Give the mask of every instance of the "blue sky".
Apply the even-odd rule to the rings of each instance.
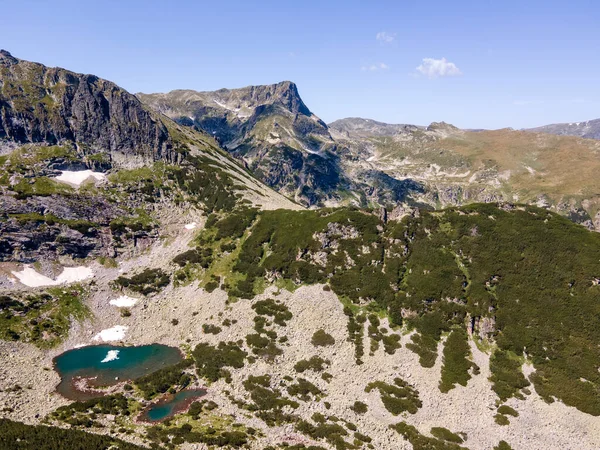
[[[442,120],[466,128],[530,127],[555,122],[581,121],[600,117],[600,2],[580,0],[385,1],[197,1],[160,2],[131,0],[102,2],[5,0],[1,6],[0,48],[8,49],[14,56],[108,78],[132,92],[163,92],[179,88],[210,90],[289,80],[296,82],[306,105],[326,122],[352,115],[389,122],[425,124]]]

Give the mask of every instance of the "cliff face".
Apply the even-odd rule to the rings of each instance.
[[[41,64],[20,60],[3,50],[0,53],[0,139],[21,143],[40,143],[53,144],[68,141],[76,144],[80,152],[87,154],[102,152],[110,153],[114,159],[122,161],[116,154],[133,154],[145,160],[172,160],[175,156],[172,151],[172,143],[167,129],[160,119],[144,108],[138,99],[113,83],[91,75],[78,74],[61,68],[48,68]]]
[[[193,127],[214,136],[236,158],[241,159],[257,178],[302,203],[311,205],[336,195],[338,190],[347,186],[348,182],[340,172],[335,143],[326,124],[309,110],[302,100],[295,84],[287,81],[271,85],[253,86],[237,89],[222,89],[211,92],[200,92],[189,90],[178,90],[163,94],[137,94],[140,99],[150,107],[166,115],[182,125]]]

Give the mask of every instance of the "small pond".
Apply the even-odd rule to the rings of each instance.
[[[141,413],[139,420],[150,422],[156,422],[164,420],[180,412],[187,410],[193,401],[205,395],[206,391],[202,389],[191,389],[181,391],[175,394],[168,394],[156,403],[151,405]]]
[[[132,380],[179,362],[184,358],[181,352],[176,348],[158,344],[139,346],[125,346],[102,345],[88,346],[67,351],[54,358],[54,366],[61,377],[61,381],[57,387],[57,391],[68,399],[77,400],[85,400],[103,395],[103,393],[93,389],[97,387],[106,387],[114,385],[125,380]],[[82,383],[86,385],[87,389],[82,389]]]

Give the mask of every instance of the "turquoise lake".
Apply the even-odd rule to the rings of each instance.
[[[79,378],[86,378],[90,387],[104,387],[114,385],[125,380],[132,380],[179,362],[183,359],[181,352],[176,348],[158,344],[139,346],[125,346],[102,345],[88,346],[67,351],[54,358],[54,366],[61,377],[61,381],[57,387],[57,391],[67,398],[75,400],[84,400],[101,396],[102,393],[91,391],[84,391],[77,389],[75,380]]]
[[[165,400],[162,400],[146,409],[140,417],[142,420],[154,422],[163,420],[179,412],[185,411],[194,400],[205,395],[207,391],[200,389],[191,389],[189,390],[184,390],[172,395],[167,396]]]

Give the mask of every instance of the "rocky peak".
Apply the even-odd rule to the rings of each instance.
[[[3,69],[0,73],[0,139],[20,144],[31,143],[55,144],[65,142],[75,143],[89,153],[106,152],[125,164],[135,160],[137,164],[158,159],[169,159],[175,157],[168,131],[158,116],[146,109],[137,98],[111,82],[92,75],[85,75],[58,68],[49,68],[41,64],[17,59],[4,50],[0,52],[0,65]]]
[[[12,56],[9,52],[3,49],[0,49],[0,65],[8,66],[9,65],[15,64],[19,61],[18,60]]]
[[[459,128],[451,124],[441,121],[443,122],[433,122],[427,127],[427,131],[445,131],[450,132],[455,131],[459,131]]]

